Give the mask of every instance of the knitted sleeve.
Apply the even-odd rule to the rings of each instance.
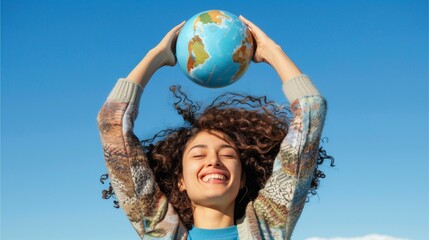
[[[270,235],[264,237],[278,239],[290,239],[293,230],[304,206],[313,176],[314,170],[317,164],[318,148],[325,117],[326,109],[326,101],[319,94],[306,75],[301,75],[292,79],[287,82],[288,86],[284,86],[288,98],[293,101],[291,107],[294,118],[289,127],[288,133],[281,145],[280,150],[275,160],[272,176],[271,176],[255,201],[254,206],[259,221],[262,232]],[[293,89],[293,98],[287,92]]]
[[[143,90],[136,84],[124,79],[120,79],[99,112],[97,119],[104,152],[105,160],[112,186],[120,206],[124,211],[141,238],[146,237],[164,237],[176,233],[179,225],[178,216],[164,194],[160,190],[155,181],[155,177],[139,140],[133,133],[134,120],[136,119],[141,94]]]

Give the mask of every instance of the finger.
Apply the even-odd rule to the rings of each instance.
[[[177,36],[180,31],[180,30],[183,26],[185,22],[184,20],[183,22],[179,24],[174,27],[169,31],[168,31],[163,40],[170,41],[171,41],[171,38]]]
[[[174,27],[169,31],[167,33],[161,41],[162,42],[164,42],[164,44],[170,44],[173,38],[177,38],[178,35],[185,22],[184,20],[183,22],[182,22]]]
[[[255,32],[262,32],[262,30],[249,20],[245,18],[241,15],[239,17],[250,29],[253,33],[258,34]]]
[[[182,22],[173,28],[174,34],[172,41],[172,45],[174,45],[175,46],[178,36],[180,32],[180,31],[183,27],[186,22],[187,21],[184,21]],[[175,53],[175,48],[173,52]]]
[[[248,29],[249,29],[251,36],[252,34],[252,39],[254,47],[254,51],[253,54],[255,57],[255,53],[257,49],[257,44],[259,37],[259,36],[258,32],[253,31],[251,26],[249,25],[252,24],[249,20],[246,19],[241,15],[238,17],[246,24]]]
[[[177,32],[183,27],[186,22],[187,21],[184,21],[174,27],[170,32]]]
[[[174,28],[175,32],[175,37],[177,37],[180,32],[180,31],[183,27],[186,22],[187,21],[184,21],[178,25]]]
[[[257,26],[255,25],[250,21],[241,15],[239,16],[240,20],[241,20],[247,25],[250,27]]]
[[[239,19],[246,23],[247,22],[249,21],[243,16],[241,15],[240,14]]]

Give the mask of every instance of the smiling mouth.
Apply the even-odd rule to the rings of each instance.
[[[216,181],[224,182],[228,179],[227,178],[225,175],[219,174],[209,174],[205,176],[202,179],[203,182],[211,182],[215,181],[218,182]]]

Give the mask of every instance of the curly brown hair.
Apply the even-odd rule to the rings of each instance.
[[[180,86],[169,87],[177,100],[174,104],[175,109],[183,118],[185,122],[184,126],[174,129],[168,129],[161,131],[151,139],[141,141],[155,175],[157,183],[177,211],[183,222],[189,229],[193,225],[193,214],[191,202],[186,192],[179,189],[179,181],[182,176],[182,158],[187,142],[198,133],[204,130],[223,132],[231,142],[235,144],[239,153],[243,171],[246,176],[245,190],[240,190],[236,198],[234,218],[238,219],[242,217],[248,202],[253,200],[257,197],[259,190],[263,188],[267,180],[271,176],[274,160],[279,150],[281,142],[286,136],[289,123],[289,110],[264,97],[256,97],[234,93],[226,93],[219,96],[200,113],[201,105],[190,100],[187,95],[181,90]],[[319,178],[324,178],[325,174],[316,168],[314,174],[309,193],[314,195],[319,184]],[[333,158],[327,155],[325,151],[320,148],[319,153],[318,164],[322,164],[325,159],[330,159],[333,167]],[[108,190],[103,190],[103,198],[108,198],[114,194],[110,185]],[[101,180],[106,180],[107,175],[103,175]]]

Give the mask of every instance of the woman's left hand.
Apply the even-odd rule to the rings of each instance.
[[[256,44],[255,48],[256,48],[253,59],[253,61],[257,63],[260,62],[265,62],[271,64],[270,59],[270,57],[274,51],[281,51],[281,50],[277,44],[269,37],[257,26],[253,23],[242,16],[239,16],[240,20],[244,22],[249,28],[253,36],[254,40]]]

